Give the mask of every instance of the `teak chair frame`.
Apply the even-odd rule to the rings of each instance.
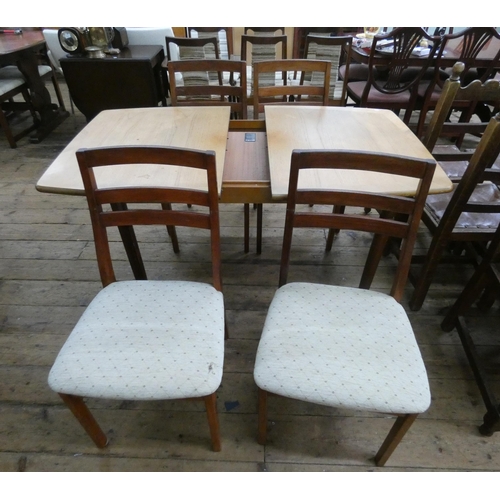
[[[212,271],[213,287],[222,293],[220,239],[218,197],[215,156],[213,151],[201,151],[169,147],[146,147],[116,147],[78,150],[76,153],[86,193],[92,224],[100,276],[104,288],[116,281],[107,231],[110,227],[124,228],[132,234],[136,250],[140,255],[134,233],[133,225],[153,225],[184,226],[209,230],[211,237]],[[103,167],[116,169],[123,165],[137,165],[139,164],[158,164],[170,169],[172,165],[203,170],[207,172],[208,191],[166,187],[98,187],[94,169]],[[102,449],[109,443],[107,438],[80,395],[58,393],[62,399],[97,446]],[[221,451],[220,434],[216,404],[216,393],[194,399],[202,399],[206,407],[213,451]],[[171,203],[190,204],[208,207],[208,213],[172,209]],[[143,204],[162,206],[144,209]],[[142,204],[137,208],[131,208],[129,204]],[[104,209],[109,203],[111,211]]]
[[[219,105],[230,106],[233,118],[246,119],[248,106],[247,101],[246,68],[246,64],[242,61],[229,61],[221,59],[209,60],[192,60],[172,61],[168,63],[169,79],[171,83],[171,106],[215,106]],[[209,72],[219,73],[219,81],[223,80],[222,73],[227,72],[232,75],[239,74],[239,85],[177,85],[174,73]]]
[[[331,63],[329,101],[329,105],[345,106],[347,99],[347,86],[350,63],[351,59],[352,41],[352,36],[320,36],[312,34],[307,34],[306,39],[304,53],[306,59],[324,59],[321,56],[327,48],[334,51],[334,47],[339,47],[338,59],[334,63],[334,59],[330,59]],[[344,63],[344,76],[342,80],[340,77],[339,68]],[[338,85],[341,89],[340,98],[335,96],[335,91]],[[304,72],[301,77],[301,84],[303,84],[303,80],[305,76]],[[311,49],[316,45],[316,50]],[[318,58],[318,52],[321,54]]]
[[[330,82],[331,62],[323,60],[301,59],[288,59],[284,60],[262,61],[253,64],[253,107],[254,119],[258,119],[259,115],[263,108],[263,104],[284,105],[322,105],[327,106],[329,103],[329,92]],[[317,83],[294,85],[288,85],[287,76],[284,77],[282,85],[268,85],[264,86],[259,83],[260,75],[267,73],[274,73],[281,72],[286,75],[290,72],[296,72],[309,72],[322,73],[324,77],[321,82]],[[293,101],[289,100],[293,95]]]
[[[286,285],[288,276],[293,229],[310,227],[321,228],[352,229],[375,234],[361,279],[359,288],[369,289],[388,238],[398,235],[402,237],[402,257],[399,262],[390,294],[397,302],[401,301],[408,274],[413,246],[415,242],[421,215],[436,165],[435,160],[420,160],[391,155],[375,154],[356,151],[316,151],[294,150],[292,154],[284,236],[280,268],[279,287]],[[299,172],[306,169],[343,169],[398,174],[418,179],[418,187],[414,198],[363,192],[349,192],[337,190],[319,191],[298,188]],[[375,458],[376,465],[383,466],[416,418],[416,414],[399,415]],[[374,206],[384,215],[379,218],[349,213],[299,212],[296,205],[338,205],[354,207]],[[267,409],[268,395],[273,394],[259,387],[258,434],[258,442],[263,445],[267,439]],[[394,218],[394,214],[403,213],[407,216],[405,221],[400,221]]]

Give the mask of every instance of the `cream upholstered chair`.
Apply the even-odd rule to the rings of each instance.
[[[57,357],[49,375],[49,386],[59,394],[98,447],[105,447],[108,440],[83,401],[83,397],[134,400],[158,400],[194,398],[204,401],[208,415],[213,451],[221,450],[215,392],[220,385],[223,367],[225,323],[220,266],[220,244],[215,153],[174,148],[144,147],[117,147],[78,151],[77,155],[84,183],[93,226],[98,264],[104,288],[92,301],[74,328]],[[107,227],[129,227],[134,225],[170,225],[209,229],[211,243],[213,284],[182,281],[116,281],[107,234]],[[95,167],[116,170],[132,164],[139,168],[144,164],[154,164],[159,168],[199,169],[206,171],[208,192],[190,189],[159,187],[122,188],[118,187],[98,189],[94,172]],[[188,203],[202,207],[203,211],[166,210],[159,207],[174,201],[182,205]],[[113,210],[104,210],[109,204]]]
[[[377,465],[384,464],[419,413],[426,411],[430,403],[430,393],[425,367],[409,319],[399,302],[402,297],[421,214],[435,167],[435,161],[356,152],[294,150],[292,154],[291,169],[280,275],[280,286],[271,303],[257,351],[254,374],[259,391],[259,420],[258,443],[266,444],[268,393],[331,407],[396,414],[396,422],[375,457]],[[359,288],[352,288],[311,283],[287,283],[293,229],[297,227],[339,228],[375,233]],[[396,174],[415,178],[419,187],[414,199],[380,194],[342,191],[314,191],[297,188],[299,174],[306,169],[346,169],[363,176],[362,171]],[[402,251],[390,295],[369,289],[388,236],[399,232],[403,240]],[[318,209],[327,205],[343,205],[348,207],[346,213],[338,214]],[[375,205],[384,215],[380,219],[363,213],[363,207]],[[298,204],[314,204],[316,211],[298,212]],[[409,215],[406,222],[398,222],[389,214],[402,213]],[[274,425],[273,433],[279,432],[279,425]]]

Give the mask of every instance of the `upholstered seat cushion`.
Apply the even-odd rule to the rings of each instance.
[[[224,337],[224,313],[222,293],[207,284],[176,281],[123,281],[111,284],[100,291],[85,311],[62,348],[49,375],[49,385],[54,391],[73,395],[132,400],[174,399],[206,396],[216,391],[221,381],[223,365]]]
[[[308,283],[290,283],[280,288],[275,294],[267,316],[257,353],[254,375],[257,385],[266,391],[287,397],[333,407],[393,413],[421,413],[430,405],[430,393],[425,367],[409,321],[403,307],[390,296],[379,292],[351,288]]]
[[[493,234],[500,223],[500,214],[496,213],[487,214],[483,213],[463,212],[460,216],[455,226],[455,230],[466,229],[468,233],[475,228],[481,232],[489,229]],[[442,218],[456,188],[455,184],[453,191],[446,193],[431,195],[427,197],[425,208],[425,214],[431,218],[437,226]],[[500,191],[496,185],[489,182],[484,182],[476,186],[469,200],[470,202],[500,204]]]
[[[11,78],[3,79],[0,74],[0,96],[2,96],[10,92],[15,89],[24,85],[24,80],[17,78]]]
[[[401,103],[401,105],[407,105],[410,99],[410,92],[407,90],[393,94],[387,94],[379,91],[372,86],[369,92],[368,101],[371,105],[379,103],[387,103],[394,104]],[[363,81],[348,82],[348,92],[350,97],[358,101],[362,99],[363,92],[367,83]],[[377,82],[382,88],[385,82]]]

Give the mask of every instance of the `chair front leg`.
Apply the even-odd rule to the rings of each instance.
[[[408,414],[406,415],[398,416],[394,424],[378,452],[375,458],[375,462],[377,466],[383,466],[391,455],[419,414]]]
[[[258,431],[257,442],[262,445],[265,445],[267,440],[267,406],[268,392],[259,388],[258,391]]]
[[[211,437],[213,451],[217,452],[221,451],[221,443],[219,422],[218,417],[216,403],[217,399],[215,393],[204,397],[205,404],[209,426]]]
[[[58,393],[66,405],[77,419],[98,448],[104,448],[108,443],[108,439],[84,402],[82,397],[60,393]]]

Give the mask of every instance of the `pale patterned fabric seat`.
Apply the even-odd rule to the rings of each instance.
[[[113,283],[100,291],[81,317],[59,354],[49,374],[49,385],[55,392],[100,398],[137,400],[178,399],[204,396],[214,393],[220,385],[222,375],[224,343],[223,294],[208,284],[176,281],[123,281]]]
[[[430,392],[425,367],[410,323],[403,307],[391,296],[374,291],[308,283],[291,283],[281,287],[273,299],[264,327],[257,354],[254,374],[257,385],[264,390],[286,397],[333,407],[393,413],[422,413],[430,406]]]
[[[258,346],[253,376],[258,388],[258,444],[266,445],[268,432],[268,406],[273,395],[335,408],[391,414],[396,417],[391,429],[374,458],[376,465],[384,465],[419,414],[428,409],[431,399],[425,366],[409,318],[401,304],[412,252],[423,209],[436,164],[434,160],[423,160],[357,151],[317,150],[293,150],[291,157],[289,185],[280,269],[279,286],[271,302]],[[294,260],[291,251],[295,230],[351,230],[356,237],[363,232],[373,237],[358,287],[288,281],[291,264]],[[333,174],[349,175],[353,171],[360,175],[364,172],[388,173],[416,178],[420,182],[413,198],[369,193],[369,186],[348,190],[339,189],[332,180],[331,187],[299,187],[300,174],[307,169],[323,170]],[[389,238],[397,236],[400,242],[401,255],[389,293],[370,290],[375,275]],[[362,208],[374,205],[381,217],[372,217]],[[279,416],[269,432],[275,437],[279,432]],[[330,69],[326,66],[324,88],[327,96]],[[406,218],[395,218],[390,214],[405,214]],[[303,210],[304,206],[314,206],[314,210]],[[325,270],[325,276],[331,274],[332,270]],[[309,66],[306,71],[319,70]]]
[[[49,374],[48,384],[61,398],[98,448],[107,447],[108,439],[88,407],[84,398],[98,398],[132,400],[152,400],[193,399],[204,403],[208,421],[213,452],[222,450],[217,409],[217,392],[222,376],[225,338],[227,334],[222,289],[218,200],[215,152],[173,147],[143,146],[117,146],[104,148],[78,149],[76,155],[89,207],[98,266],[103,288],[92,300],[62,347]],[[205,236],[211,251],[211,283],[170,280],[147,280],[146,266],[140,251],[142,244],[135,234],[135,226],[167,229],[175,253],[180,252],[175,227],[186,227],[203,230]],[[135,280],[123,279],[116,275],[113,261],[119,254],[110,249],[109,228],[119,229]],[[167,180],[164,186],[135,186],[135,179],[142,171],[142,165],[154,166],[164,179],[178,178],[179,186],[174,188]],[[195,168],[206,175],[206,190],[191,187],[187,180]],[[116,179],[116,185],[103,185],[94,170],[108,169],[110,179]],[[195,210],[185,210],[185,205],[194,205]]]

